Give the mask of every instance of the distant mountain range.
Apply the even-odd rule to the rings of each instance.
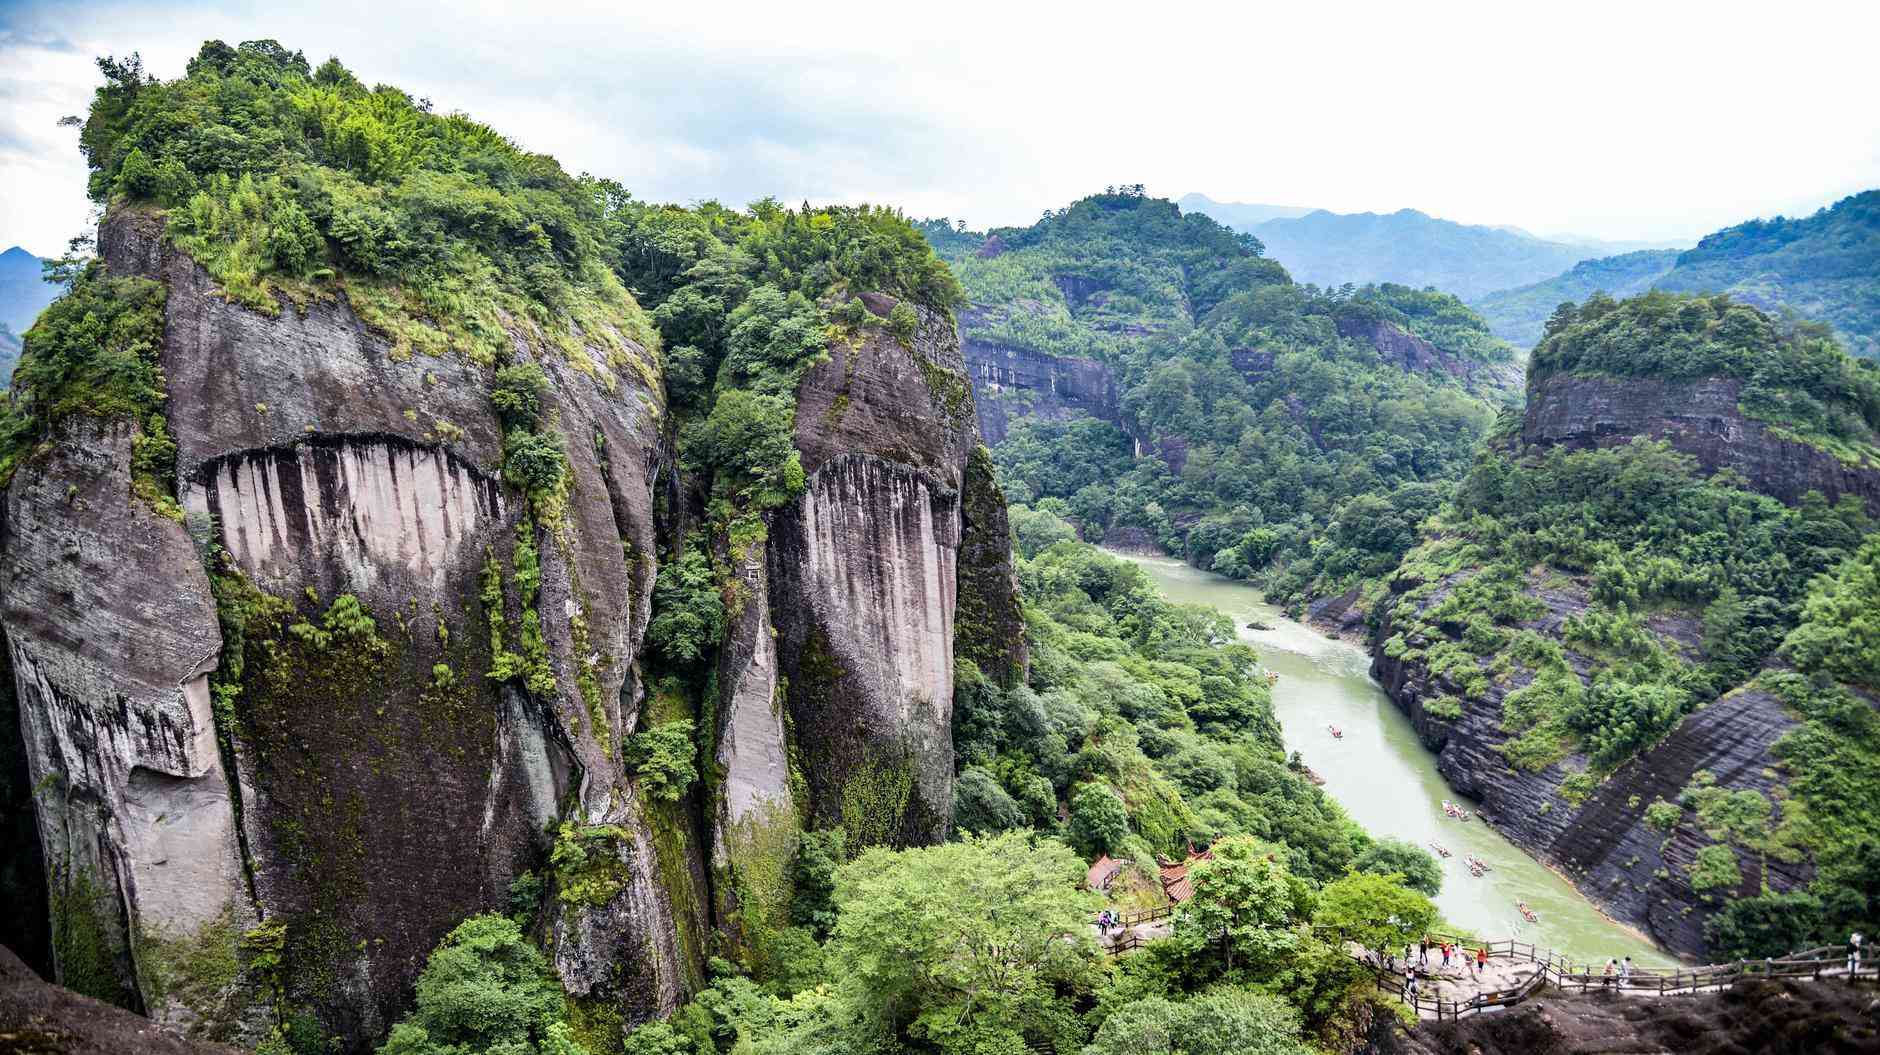
[[[1267,246],[1267,255],[1283,264],[1297,280],[1327,286],[1390,282],[1420,288],[1432,286],[1467,300],[1556,276],[1580,261],[1647,247],[1649,243],[1614,243],[1574,236],[1571,241],[1544,239],[1517,227],[1461,224],[1408,208],[1389,214],[1369,213],[1341,214],[1328,211],[1236,203],[1219,203],[1193,193],[1182,200],[1182,208],[1205,212],[1220,222],[1255,235]]]
[[[1563,301],[1580,301],[1599,290],[1620,299],[1653,288],[1683,292],[1725,292],[1771,312],[1793,311],[1797,316],[1831,324],[1852,354],[1880,360],[1880,189],[1851,196],[1806,218],[1754,220],[1708,235],[1691,250],[1637,252],[1581,262],[1564,273],[1539,282],[1470,299],[1471,306],[1489,322],[1493,334],[1523,347],[1531,347],[1541,336],[1546,318]]]
[[[1618,299],[1644,292],[1674,267],[1680,254],[1679,249],[1641,251],[1582,261],[1563,273],[1533,284],[1495,292],[1471,301],[1470,306],[1487,321],[1493,334],[1522,348],[1530,348],[1540,340],[1547,319],[1561,302],[1579,302],[1601,290]]]
[[[40,258],[16,245],[0,254],[0,322],[17,334],[25,333],[43,308],[58,295],[59,288],[43,281]]]
[[[1243,231],[1270,220],[1302,217],[1318,210],[1311,207],[1232,202],[1217,202],[1202,194],[1190,193],[1181,198],[1176,205],[1184,213],[1200,212],[1231,228]]]

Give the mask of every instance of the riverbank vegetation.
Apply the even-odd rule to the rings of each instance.
[[[1577,806],[1609,779],[1646,779],[1630,766],[1698,711],[1726,696],[1762,696],[1796,725],[1775,743],[1763,782],[1699,770],[1682,790],[1648,805],[1631,796],[1641,822],[1668,837],[1697,843],[1677,880],[1709,914],[1705,936],[1716,958],[1773,955],[1880,926],[1880,892],[1867,877],[1879,851],[1880,728],[1872,714],[1880,679],[1874,520],[1854,495],[1831,504],[1813,492],[1786,506],[1728,469],[1705,477],[1692,458],[1642,436],[1619,447],[1579,451],[1524,445],[1510,426],[1488,445],[1395,573],[1384,657],[1425,669],[1436,683],[1422,709],[1430,720],[1452,722],[1491,706],[1505,763],[1516,771],[1560,773],[1557,794]],[[1807,442],[1865,460],[1879,421],[1873,365],[1853,360],[1817,330],[1785,331],[1761,312],[1725,299],[1652,293],[1620,304],[1603,298],[1558,309],[1534,358],[1531,386],[1565,374],[1673,380],[1720,377],[1742,382],[1741,408]],[[1754,889],[1771,865],[1812,868],[1812,879],[1798,890]]]

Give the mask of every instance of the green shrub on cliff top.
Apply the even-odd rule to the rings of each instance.
[[[142,202],[169,212],[169,238],[204,265],[233,299],[266,313],[278,311],[278,295],[302,300],[344,290],[362,318],[391,337],[401,352],[455,350],[486,362],[507,357],[510,331],[585,364],[584,341],[617,366],[630,354],[618,334],[654,349],[655,331],[608,265],[605,251],[621,198],[598,180],[568,176],[552,158],[523,152],[502,135],[460,113],[442,114],[392,86],[367,88],[334,60],[312,71],[302,55],[265,40],[240,44],[206,43],[181,78],[165,81],[147,75],[139,58],[99,60],[106,81],[97,91],[79,142],[91,168],[89,192],[98,203]]]
[[[55,424],[74,416],[131,420],[138,428],[134,469],[139,491],[150,501],[173,503],[174,448],[161,413],[166,395],[159,365],[166,293],[162,284],[144,279],[114,277],[96,260],[83,264],[74,258],[55,262],[49,274],[66,284],[66,293],[47,308],[23,337],[23,353],[13,373],[10,394],[0,410],[0,482],[10,478],[21,457],[50,436]]]

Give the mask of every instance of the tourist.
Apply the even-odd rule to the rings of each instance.
[[[1416,1005],[1418,999],[1419,991],[1419,980],[1415,967],[1406,967],[1406,982],[1404,990],[1406,1002]]]
[[[1442,966],[1446,968],[1451,967],[1451,945],[1446,941],[1441,943]]]
[[[1479,946],[1476,952],[1476,962],[1478,971],[1485,973],[1488,959],[1488,953],[1485,946]]]
[[[1608,988],[1612,987],[1617,966],[1616,961],[1610,958],[1603,971],[1604,986]]]
[[[1848,944],[1848,971],[1851,976],[1859,972],[1863,939],[1862,935],[1858,932],[1852,932]]]
[[[1419,966],[1427,966],[1428,960],[1429,941],[1427,935],[1419,944],[1419,954],[1418,958]]]
[[[1628,954],[1623,960],[1619,969],[1619,980],[1622,988],[1626,987],[1629,983],[1633,969],[1633,965],[1631,959]]]

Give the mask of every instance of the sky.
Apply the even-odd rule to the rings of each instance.
[[[93,57],[140,52],[151,73],[174,78],[204,40],[274,38],[317,63],[335,54],[365,82],[395,84],[445,110],[463,110],[570,169],[617,178],[644,200],[888,202],[913,215],[964,218],[975,228],[1024,223],[1108,184],[1143,183],[1151,194],[1381,212],[1408,207],[1460,222],[1516,225],[1541,234],[1684,241],[1755,216],[1804,214],[1880,182],[1880,96],[1873,71],[1880,3],[1840,2],[1402,3],[1062,4],[966,0],[942,4],[540,0],[224,2],[0,0],[0,241],[50,255],[92,221],[75,134],[57,118],[84,112],[98,78]]]

